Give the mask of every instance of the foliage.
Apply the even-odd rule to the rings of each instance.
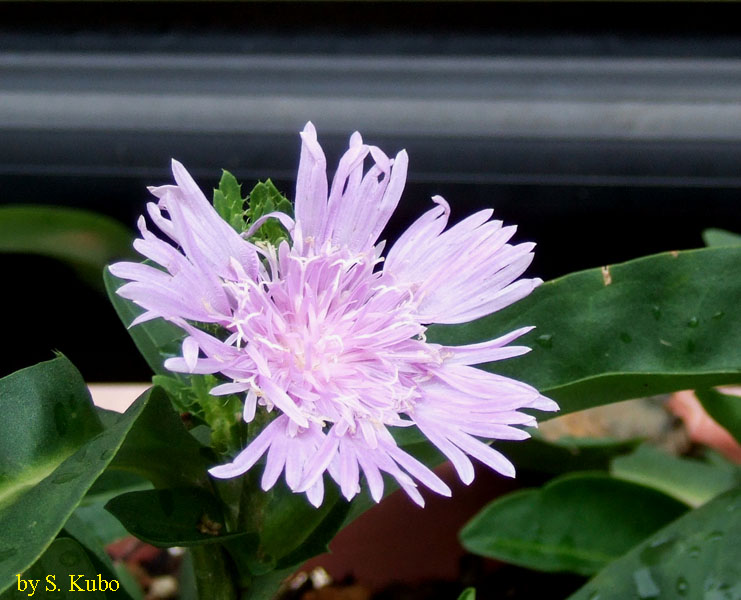
[[[281,484],[264,493],[259,484],[260,467],[235,480],[217,481],[206,470],[231,458],[272,418],[267,415],[247,426],[241,420],[242,401],[236,396],[213,398],[208,391],[219,382],[211,375],[173,375],[164,368],[165,359],[179,355],[184,335],[180,329],[157,318],[128,330],[154,373],[154,387],[139,398],[123,416],[95,409],[80,375],[63,355],[11,375],[0,381],[0,598],[21,597],[18,578],[41,579],[52,573],[64,579],[71,568],[85,576],[112,579],[117,575],[102,546],[127,531],[157,546],[187,546],[190,571],[181,579],[203,599],[269,599],[280,579],[305,560],[324,551],[336,532],[371,505],[365,494],[349,504],[331,484],[319,510]],[[540,488],[515,492],[493,501],[461,531],[462,542],[470,551],[535,569],[596,575],[574,599],[686,597],[739,597],[741,573],[739,468],[709,453],[702,459],[671,456],[633,440],[567,438],[553,442],[536,435],[533,441],[501,444],[520,467],[555,477]],[[711,248],[667,253],[572,274],[544,284],[525,300],[472,324],[429,328],[428,341],[450,344],[477,342],[526,325],[538,326],[522,340],[534,350],[524,357],[485,367],[529,383],[557,401],[565,413],[627,399],[693,387],[709,413],[741,441],[741,399],[712,389],[716,385],[741,382],[741,289],[739,236],[717,230],[704,234]],[[35,251],[79,264],[84,271],[129,251],[117,226],[75,212],[0,212],[0,250]],[[238,232],[246,235],[258,220],[276,210],[291,215],[291,205],[269,180],[257,184],[245,199],[238,181],[225,170],[213,200],[217,211]],[[421,437],[402,430],[397,443],[430,466],[442,459]],[[141,310],[114,293],[122,283],[106,271],[104,278],[109,297],[127,328]],[[277,219],[268,219],[249,237],[255,244],[278,243],[289,235]],[[87,598],[139,598],[137,589],[123,585],[120,590],[89,591]],[[48,235],[45,244],[31,243],[29,223]],[[90,242],[85,248],[63,243],[71,237]],[[476,591],[469,587],[459,600],[474,600]]]
[[[78,209],[34,205],[30,206],[0,206],[0,252],[34,254],[57,259],[71,266],[86,282],[102,291],[101,271],[104,266],[117,259],[134,258],[135,254],[131,247],[131,232],[118,222],[102,215]]]

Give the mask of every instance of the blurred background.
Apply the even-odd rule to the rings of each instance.
[[[391,155],[405,147],[410,155],[409,179],[404,198],[385,235],[390,241],[440,194],[451,202],[454,222],[479,208],[494,207],[496,217],[519,225],[517,239],[539,243],[530,273],[548,279],[579,269],[622,261],[655,252],[701,246],[700,232],[709,226],[741,231],[741,30],[737,6],[680,4],[399,3],[127,3],[0,4],[0,205],[79,207],[105,214],[132,230],[148,198],[147,185],[168,183],[170,157],[181,159],[208,196],[226,167],[250,188],[257,179],[270,177],[291,198],[299,152],[298,132],[309,119],[315,123],[332,169],[354,129]],[[149,373],[103,294],[69,266],[43,256],[0,254],[5,348],[0,376],[50,357],[52,348],[64,352],[90,381],[147,380]]]

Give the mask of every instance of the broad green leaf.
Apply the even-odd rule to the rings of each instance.
[[[476,600],[476,593],[475,588],[469,587],[462,592],[458,598],[458,600]]]
[[[144,311],[132,302],[117,295],[116,290],[124,284],[124,280],[114,277],[106,268],[103,277],[108,296],[119,317],[128,331],[139,351],[155,373],[162,375],[173,375],[163,367],[165,359],[179,355],[182,341],[185,336],[184,331],[163,319],[156,319],[131,327],[131,322]]]
[[[120,494],[135,491],[141,491],[152,487],[151,483],[139,475],[130,472],[112,469],[108,469],[99,477],[91,487],[82,502],[80,506],[87,506],[93,504],[105,503],[110,499]],[[116,413],[120,417],[120,413]]]
[[[601,269],[582,271],[545,283],[523,300],[499,312],[469,324],[430,327],[427,339],[438,343],[459,344],[491,339],[525,325],[534,325],[538,328],[517,341],[534,349],[528,355],[486,366],[497,373],[530,383],[560,404],[562,414],[606,403],[686,389],[711,386],[741,381],[741,284],[738,274],[741,261],[741,245],[660,254]],[[555,416],[541,413],[540,418]]]
[[[127,597],[123,592],[111,593],[110,586],[120,589],[119,581],[105,577],[94,565],[89,556],[81,545],[73,539],[63,537],[54,541],[34,565],[22,574],[14,574],[12,585],[0,598],[7,600],[27,599],[31,597],[44,598],[50,597],[62,600],[79,598],[79,593],[83,593],[85,599],[102,600],[109,598]],[[104,586],[108,592],[101,591]]]
[[[90,529],[95,531],[96,535],[100,540],[102,544],[107,545],[128,536],[128,532],[118,520],[104,509],[103,503],[96,503],[78,506],[72,515]]]
[[[0,592],[12,585],[17,573],[21,573],[37,560],[56,536],[90,487],[108,465],[144,407],[146,395],[136,401],[114,426],[103,430],[94,410],[82,378],[65,357],[60,358],[23,370],[0,380],[0,410],[4,416],[0,423],[0,470],[2,474],[0,516]]]
[[[627,598],[656,599],[679,598],[713,600],[736,600],[741,596],[741,488],[737,487],[712,500],[703,506],[688,513],[654,534],[607,567],[568,600],[623,600]],[[616,532],[613,526],[609,534]]]
[[[701,389],[695,391],[695,394],[705,409],[712,418],[727,430],[735,438],[737,442],[741,443],[741,397],[722,393],[713,389]]]
[[[219,215],[239,233],[245,231],[247,227],[245,220],[245,200],[241,194],[241,186],[230,172],[223,170],[218,189],[214,189],[213,201],[214,207]]]
[[[460,535],[463,546],[474,553],[542,571],[569,571],[585,575],[592,574],[627,551],[646,537],[687,510],[683,504],[655,490],[600,474],[580,473],[557,478],[540,489],[516,491],[490,503],[463,528]]]
[[[741,468],[729,463],[713,464],[694,459],[672,456],[651,446],[643,445],[631,454],[616,458],[612,461],[610,472],[615,477],[656,489],[694,507],[699,506],[723,492],[741,483]]]
[[[245,537],[245,533],[228,533],[218,500],[200,488],[180,488],[178,489],[164,489],[125,493],[110,500],[106,505],[106,509],[122,522],[128,531],[143,541],[159,547],[189,546],[216,543],[240,537]]]
[[[703,231],[702,234],[703,241],[705,242],[706,246],[713,247],[731,245],[737,245],[741,244],[741,235],[726,230],[715,228],[710,228]]]
[[[127,531],[119,521],[104,508],[105,503],[112,498],[123,493],[134,491],[140,491],[152,488],[152,483],[130,472],[112,469],[107,469],[95,482],[76,509],[73,515],[93,531],[102,544],[106,545],[129,535]]]
[[[140,417],[111,463],[111,468],[124,470],[148,479],[157,487],[187,487],[194,486],[209,487],[206,471],[207,467],[202,448],[194,438],[188,434],[179,416],[174,410],[165,392],[159,386],[151,389],[147,409]]]
[[[121,577],[104,549],[104,542],[98,530],[77,517],[76,510],[64,526],[63,536],[68,536],[74,539],[84,547],[96,572],[108,581],[115,579],[119,580],[120,586],[117,596],[129,599],[133,598],[141,599],[142,595],[139,587],[131,577]]]
[[[128,229],[116,221],[105,216],[84,210],[37,205],[27,206],[0,206],[0,252],[24,253],[42,255],[60,260],[73,266],[83,278],[96,287],[102,289],[101,271],[105,265],[117,259],[133,257],[132,234]]]

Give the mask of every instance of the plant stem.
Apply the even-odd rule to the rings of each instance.
[[[217,544],[207,546],[194,546],[190,548],[198,593],[199,598],[211,600],[235,600],[239,598],[232,572],[227,562],[227,558],[221,548]]]

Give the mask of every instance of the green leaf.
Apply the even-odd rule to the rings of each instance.
[[[267,492],[253,490],[249,496],[251,504],[243,509],[249,512],[249,521],[246,525],[246,530],[257,532],[260,538],[259,546],[249,561],[249,568],[256,575],[261,575],[276,568],[281,569],[291,567],[327,550],[327,545],[341,527],[350,508],[350,504],[340,497],[336,486],[326,486],[324,503],[318,508],[313,507],[303,495],[291,492],[283,483],[279,483]]]
[[[179,489],[164,489],[125,493],[110,500],[106,505],[106,509],[119,519],[130,533],[146,542],[159,547],[189,546],[224,542],[239,537],[245,537],[246,533],[228,533],[218,500],[200,488],[181,488]]]
[[[475,588],[469,587],[462,592],[458,598],[458,600],[476,600],[476,593]]]
[[[124,592],[113,593],[101,591],[103,586],[108,590],[113,583],[118,590],[121,586],[117,580],[107,579],[94,565],[89,556],[81,545],[73,539],[63,537],[54,541],[34,565],[21,575],[14,574],[11,588],[0,596],[3,600],[11,600],[26,599],[32,596],[44,598],[51,597],[61,600],[79,598],[78,593],[83,592],[86,599],[101,600],[111,597],[128,597]],[[32,583],[36,586],[34,591]]]
[[[741,397],[725,394],[713,389],[700,389],[695,391],[695,394],[705,409],[712,418],[727,430],[735,438],[737,442],[741,443]]]
[[[179,355],[182,341],[185,336],[184,331],[163,319],[158,318],[135,326],[129,327],[135,318],[144,311],[133,303],[117,295],[116,290],[124,284],[124,280],[115,277],[106,268],[103,277],[106,290],[116,312],[128,331],[139,351],[155,373],[162,375],[173,375],[164,368],[164,362],[167,358]]]
[[[457,326],[435,326],[428,329],[428,341],[458,345],[493,338],[522,326],[534,325],[538,328],[520,339],[522,343],[534,350],[523,357],[491,364],[487,368],[509,377],[528,382],[560,404],[562,414],[606,403],[680,390],[741,381],[741,295],[741,278],[737,275],[741,260],[741,247],[736,246],[659,254],[602,269],[582,271],[545,283],[523,300],[499,312],[474,322]],[[540,419],[554,415],[541,414]]]
[[[627,598],[702,598],[706,600],[741,599],[741,487],[737,487],[685,515],[656,533],[625,555],[608,566],[568,600],[623,600]],[[609,533],[616,532],[614,526]]]
[[[600,474],[579,473],[557,478],[538,490],[524,490],[509,494],[489,504],[464,527],[460,534],[463,546],[471,552],[542,571],[569,571],[586,575],[594,573],[655,531],[686,511],[685,505],[655,490]]]
[[[25,253],[45,256],[57,259],[71,265],[91,285],[103,289],[100,273],[105,265],[117,259],[134,257],[131,232],[118,222],[102,215],[78,209],[35,205],[31,206],[10,206],[0,207],[0,252]]]
[[[247,213],[250,224],[255,223],[259,218],[277,211],[293,216],[293,208],[291,203],[275,186],[270,179],[259,183],[251,190],[249,197],[249,207]],[[281,241],[288,239],[288,233],[278,220],[268,219],[253,235],[250,240],[264,241],[278,247]]]
[[[247,229],[247,224],[245,221],[245,200],[241,195],[241,186],[230,172],[223,170],[219,184],[219,188],[214,190],[213,203],[217,213],[239,233],[241,233]]]
[[[633,450],[641,441],[636,439],[622,440],[611,438],[594,438],[565,436],[555,440],[545,440],[537,430],[531,430],[532,438],[524,443],[520,442],[496,441],[496,448],[517,466],[518,470],[528,470],[556,475],[578,470],[607,470],[612,459]]]
[[[111,468],[124,470],[148,479],[157,487],[186,487],[197,486],[209,488],[206,472],[207,467],[201,447],[195,439],[189,435],[179,416],[174,410],[165,392],[159,386],[150,390],[149,401],[147,407],[130,432],[111,464]]]
[[[694,459],[675,457],[648,445],[643,445],[631,454],[613,459],[610,470],[611,474],[615,477],[653,488],[671,496],[693,507],[699,506],[723,492],[741,483],[741,468],[728,463],[719,463],[713,464]]]
[[[717,228],[710,228],[702,231],[702,237],[707,247],[713,247],[731,245],[737,245],[741,244],[741,235]]]
[[[111,469],[107,469],[98,479],[89,490],[72,515],[80,521],[88,528],[94,532],[101,544],[106,545],[129,535],[127,531],[119,521],[103,508],[106,502],[117,495],[127,492],[151,489],[152,483],[130,472]]]
[[[146,395],[136,401],[114,426],[103,430],[94,410],[82,378],[66,358],[61,357],[18,372],[0,380],[0,410],[3,415],[0,425],[0,539],[0,592],[12,585],[17,573],[21,573],[37,560],[56,536],[90,487],[108,465],[144,407]]]
[[[76,513],[73,514],[64,526],[63,535],[74,539],[84,547],[96,573],[100,573],[106,580],[118,579],[121,586],[118,596],[128,598],[141,598],[141,592],[136,584],[132,585],[132,578],[119,579],[117,571],[106,552],[104,548],[104,542],[101,538],[97,529],[77,517]]]

